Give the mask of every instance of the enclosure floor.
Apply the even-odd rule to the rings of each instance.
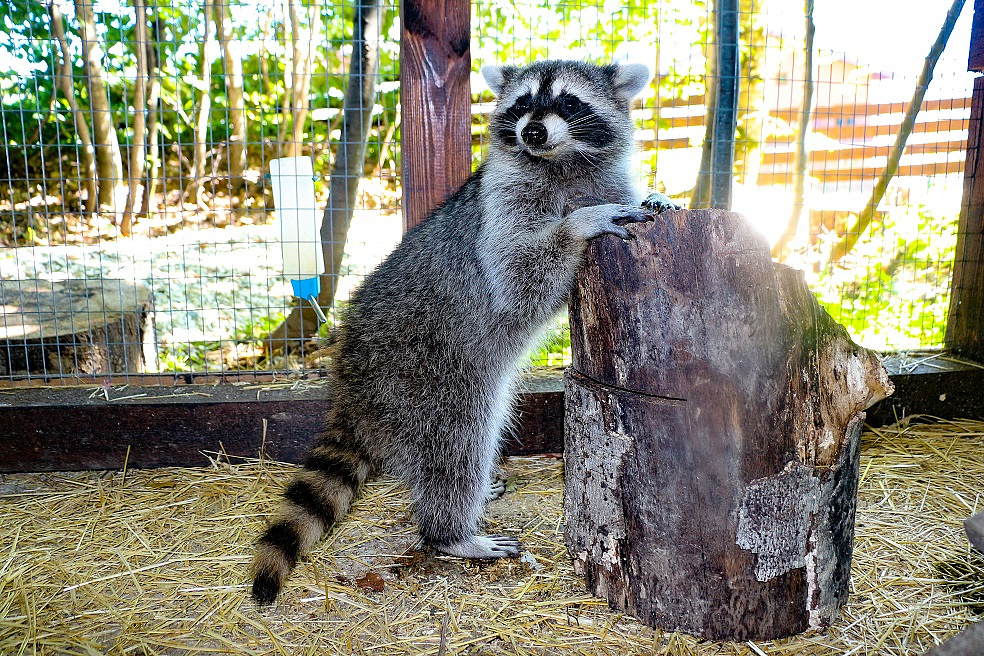
[[[865,433],[851,598],[835,625],[827,631],[774,642],[714,643],[650,629],[584,593],[562,545],[562,461],[547,456],[509,460],[510,492],[488,508],[489,530],[520,536],[526,548],[521,559],[481,565],[417,552],[406,491],[389,480],[371,484],[344,523],[301,564],[275,607],[262,613],[247,600],[247,569],[252,546],[294,467],[270,462],[231,463],[212,453],[212,467],[139,471],[7,475],[0,478],[0,654],[173,654],[196,653],[279,654],[678,654],[912,655],[922,653],[984,615],[984,558],[969,549],[961,519],[984,508],[984,422],[956,421],[912,424]]]

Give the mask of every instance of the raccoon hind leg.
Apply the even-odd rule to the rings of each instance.
[[[443,448],[422,453],[420,466],[410,482],[421,536],[425,544],[445,554],[464,558],[491,559],[518,556],[521,546],[517,539],[505,536],[486,536],[477,534],[478,524],[489,498],[494,468],[493,461],[498,455],[498,446],[501,424],[498,420],[469,423],[446,416],[445,420],[430,424],[432,444],[440,444]]]

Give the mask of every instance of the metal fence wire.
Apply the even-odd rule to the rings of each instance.
[[[399,13],[395,0],[350,4],[319,0],[220,1],[88,0],[10,0],[0,8],[3,154],[0,169],[6,188],[0,200],[0,381],[15,384],[161,378],[202,374],[317,372],[326,364],[311,317],[297,313],[290,263],[322,251],[316,227],[332,187],[352,213],[335,258],[328,243],[329,326],[359,280],[401,239]],[[973,78],[965,69],[971,11],[962,14],[935,65],[896,171],[871,213],[863,212],[884,172],[948,8],[933,2],[901,13],[890,0],[868,2],[740,0],[740,80],[732,207],[751,218],[771,242],[775,258],[802,269],[822,304],[864,346],[882,351],[940,348],[945,328]],[[485,63],[520,64],[545,57],[646,62],[656,76],[635,107],[640,181],[693,206],[701,202],[706,124],[715,117],[714,18],[711,0],[562,3],[476,0],[472,6],[473,154],[480,161],[485,123],[493,98],[476,71]],[[346,96],[353,62],[364,51],[354,35],[361,24],[379,63],[367,96]],[[531,358],[532,364],[563,364],[570,342],[562,318]],[[346,108],[366,124],[363,158],[352,161],[364,142],[342,123]],[[290,216],[301,224],[299,234],[283,232]],[[353,176],[358,185],[331,184]]]

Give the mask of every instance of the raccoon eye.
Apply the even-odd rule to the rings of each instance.
[[[563,94],[558,99],[557,112],[562,118],[567,118],[580,112],[583,108],[584,104],[580,99],[575,96],[567,94]]]
[[[532,98],[529,94],[525,94],[516,100],[511,109],[511,112],[519,116],[521,116],[529,112],[532,106]]]

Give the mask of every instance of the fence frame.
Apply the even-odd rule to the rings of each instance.
[[[328,404],[322,383],[276,388],[262,385],[271,378],[232,371],[227,374],[183,374],[174,377],[172,385],[161,385],[162,377],[128,378],[125,395],[114,400],[91,386],[0,389],[0,472],[208,465],[205,452],[252,458],[264,456],[297,463],[320,428]],[[405,205],[411,226],[470,172],[470,134],[459,129],[468,125],[470,104],[467,27],[470,0],[402,0],[401,15],[416,17],[403,22],[401,68],[411,104],[416,103],[422,130],[404,132]],[[889,357],[887,363],[897,393],[869,410],[868,422],[877,426],[917,413],[943,417],[984,417],[984,365],[984,334],[984,149],[979,148],[984,117],[984,76],[975,81],[968,142],[965,184],[946,344],[959,358],[938,358],[915,364]],[[517,435],[506,447],[509,454],[562,452],[563,446],[563,384],[559,368],[536,372],[521,399]],[[970,70],[984,72],[984,0],[977,0],[970,46]],[[427,103],[439,97],[443,110]],[[440,161],[441,171],[430,168]],[[314,371],[307,378],[320,378]]]

